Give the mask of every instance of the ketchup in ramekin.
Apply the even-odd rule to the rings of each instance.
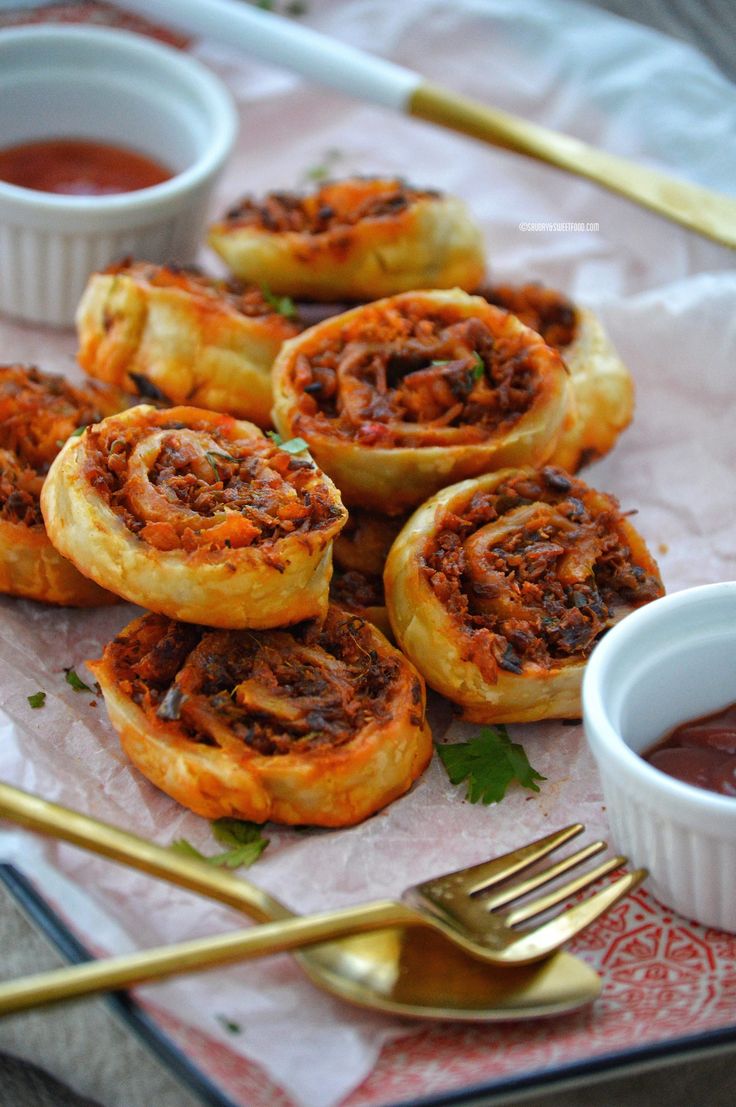
[[[736,702],[716,712],[683,722],[671,730],[659,741],[641,755],[654,767],[684,782],[722,794],[736,797]]]
[[[64,195],[108,195],[135,191],[162,183],[173,176],[173,172],[157,161],[126,147],[73,138],[55,138],[14,145],[0,150],[0,179],[17,186],[39,191]]]

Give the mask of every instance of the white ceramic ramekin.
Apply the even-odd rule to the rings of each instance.
[[[584,729],[601,775],[611,832],[616,847],[636,865],[649,868],[651,892],[665,905],[704,924],[736,933],[736,799],[681,782],[649,765],[639,755],[680,722],[714,712],[736,701],[736,582],[724,582],[675,592],[635,611],[605,635],[587,664],[582,691]]]
[[[128,255],[158,262],[192,262],[201,244],[210,192],[234,144],[238,122],[232,99],[220,80],[189,55],[137,34],[109,29],[62,25],[44,25],[0,31],[0,147],[56,137],[79,138],[132,148],[173,168],[175,176],[160,184],[133,192],[91,197],[59,195],[22,188],[0,181],[0,311],[31,322],[71,326],[76,305],[91,272]]]

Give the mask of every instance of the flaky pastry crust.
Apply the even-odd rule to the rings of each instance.
[[[608,453],[632,419],[634,407],[634,384],[630,373],[618,354],[598,317],[589,309],[577,306],[559,292],[536,284],[515,286],[502,284],[484,287],[479,293],[491,302],[511,311],[561,353],[569,370],[575,410],[574,417],[563,430],[549,461],[571,473]]]
[[[40,492],[50,465],[66,439],[82,426],[99,421],[105,415],[121,409],[129,399],[115,390],[92,383],[74,386],[59,375],[45,373],[35,367],[13,364],[0,367],[0,592],[54,604],[74,606],[98,606],[116,602],[117,597],[97,585],[59,554],[47,536],[40,508]]]
[[[426,722],[424,684],[409,662],[372,626],[331,605],[323,626],[305,624],[290,631],[217,631],[148,614],[132,623],[106,647],[102,659],[89,664],[102,688],[110,718],[130,759],[155,785],[198,814],[210,819],[229,816],[251,820],[335,827],[355,824],[407,791],[432,757],[431,735]]]
[[[547,459],[572,415],[568,373],[559,354],[511,314],[459,289],[407,293],[371,303],[321,322],[284,344],[274,366],[274,420],[282,435],[304,437],[320,467],[337,483],[347,504],[390,514],[400,514],[456,480],[514,464],[541,464]]]
[[[331,570],[331,543],[347,517],[336,489],[305,452],[291,453],[272,442],[253,424],[196,408],[177,407],[163,411],[141,404],[90,429],[66,444],[51,468],[42,493],[42,508],[49,536],[57,549],[97,582],[133,602],[175,618],[221,627],[273,627],[325,615]]]
[[[76,313],[80,364],[90,375],[139,393],[144,398],[161,398],[172,404],[186,404],[223,412],[269,427],[272,401],[271,365],[283,341],[299,332],[301,326],[278,311],[258,287],[245,288],[230,282],[209,278],[195,270],[160,266],[145,262],[125,262],[90,277]]]
[[[476,722],[522,722],[550,718],[580,717],[580,686],[585,663],[597,640],[618,618],[664,593],[658,569],[644,542],[612,498],[554,467],[503,471],[447,487],[415,512],[391,548],[385,574],[387,606],[397,642],[432,687],[462,707],[463,717]]]
[[[272,291],[315,300],[369,300],[417,288],[476,287],[485,273],[482,236],[461,200],[432,190],[417,189],[396,178],[350,178],[322,183],[311,194],[271,193],[261,200],[246,197],[210,228],[209,242],[237,277],[249,281],[264,281]]]

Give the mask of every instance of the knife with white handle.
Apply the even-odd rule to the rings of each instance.
[[[240,48],[257,58],[354,97],[461,132],[491,144],[527,156],[588,179],[724,245],[736,249],[736,197],[719,193],[608,153],[568,135],[559,133],[464,97],[424,79],[414,71],[335,40],[295,22],[236,0],[116,0],[118,6],[184,31]]]

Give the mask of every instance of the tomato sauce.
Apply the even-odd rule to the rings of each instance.
[[[155,185],[171,178],[174,172],[148,157],[130,149],[81,139],[60,138],[24,143],[0,150],[0,179],[14,185],[37,191],[67,195],[92,196],[107,195],[134,191]]]
[[[685,782],[726,795],[736,797],[736,703],[732,703],[720,711],[684,722],[676,727],[655,745],[643,754],[644,758],[656,768]]]

